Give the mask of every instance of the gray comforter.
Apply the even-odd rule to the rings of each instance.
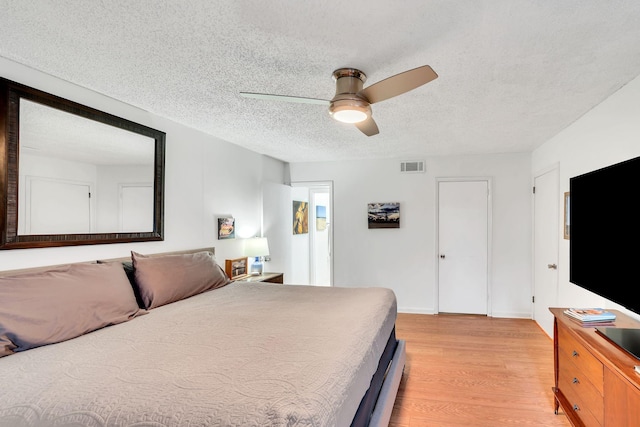
[[[397,309],[395,296],[391,290],[380,288],[349,288],[275,285],[238,282],[152,310],[147,315],[67,341],[0,358],[0,426],[241,426],[349,426],[370,381],[395,322]]]

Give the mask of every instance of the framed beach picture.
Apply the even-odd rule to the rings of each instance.
[[[316,230],[320,231],[324,231],[326,228],[326,206],[317,205],[316,208]]]
[[[383,203],[368,203],[368,229],[391,228],[400,228],[400,204],[393,202],[387,202]]]
[[[231,239],[235,239],[235,218],[225,217],[223,218],[218,218],[218,240]]]

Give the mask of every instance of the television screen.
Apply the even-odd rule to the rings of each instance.
[[[570,261],[570,281],[575,284],[616,303],[636,313],[640,313],[640,156],[633,159],[574,177],[570,179],[569,217]]]

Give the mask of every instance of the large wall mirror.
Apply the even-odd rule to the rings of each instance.
[[[163,240],[165,133],[0,77],[0,249],[10,249]]]

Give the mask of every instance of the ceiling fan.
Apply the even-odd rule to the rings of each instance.
[[[363,89],[363,85],[366,80],[366,76],[362,71],[352,68],[341,68],[333,71],[333,78],[336,83],[336,92],[334,97],[330,100],[292,96],[246,92],[239,92],[242,97],[313,104],[328,105],[330,114],[334,119],[346,123],[352,123],[367,136],[372,136],[379,133],[378,127],[372,116],[371,105],[402,94],[430,82],[438,77],[430,66],[425,65],[420,67],[397,74],[369,86]]]

